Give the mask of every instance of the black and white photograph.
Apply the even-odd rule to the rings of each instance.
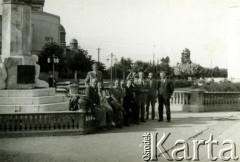
[[[144,162],[157,161],[161,162],[176,161],[189,162],[193,161],[206,162],[240,161],[240,4],[240,0],[59,0],[0,0],[0,162]]]

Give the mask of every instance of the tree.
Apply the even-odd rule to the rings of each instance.
[[[80,49],[76,51],[72,50],[68,51],[66,57],[67,67],[70,71],[71,75],[72,76],[76,70],[78,74],[78,76],[83,77],[81,76],[86,75],[86,73],[92,69],[91,67],[94,62],[91,58],[91,57],[86,50]]]
[[[188,77],[195,77],[199,75],[201,68],[201,66],[194,63],[189,63],[185,64],[179,64],[174,67],[174,74],[182,78],[186,79]]]
[[[133,70],[139,72],[141,71],[145,73],[149,71],[149,66],[150,68],[149,63],[141,61],[136,61],[134,64]]]
[[[67,77],[73,77],[75,71],[77,71],[78,76],[79,78],[83,78],[86,77],[87,73],[92,70],[92,64],[96,61],[92,60],[92,59],[90,55],[88,55],[88,51],[83,49],[78,49],[77,51],[75,50],[69,50],[67,53],[66,57],[67,67],[69,70],[67,74],[70,75]],[[100,62],[98,67],[99,71],[102,71],[103,75],[103,77],[107,77],[108,75],[106,71],[106,66],[102,63]]]
[[[119,62],[116,62],[113,66],[113,78],[118,79],[123,78],[121,79],[126,79],[127,74],[131,71],[132,65],[132,60],[130,58],[126,58],[122,57]],[[111,69],[109,69],[109,75],[111,75],[110,72]]]
[[[53,53],[55,57],[58,57],[59,61],[58,65],[56,66],[56,70],[61,71],[66,65],[64,53],[64,49],[59,45],[57,43],[53,42],[54,43],[47,43],[43,46],[42,50],[39,55],[39,64],[41,68],[41,72],[48,72],[53,70],[52,67],[53,55]],[[48,58],[50,58],[51,62],[49,63],[47,62]]]
[[[172,76],[173,75],[173,71],[169,64],[170,63],[170,59],[167,55],[167,57],[161,59],[161,63],[157,65],[156,66],[156,74],[158,78],[159,76],[161,71],[165,71],[168,76]]]

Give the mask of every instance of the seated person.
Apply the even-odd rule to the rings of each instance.
[[[80,97],[79,96],[75,96],[71,98],[69,102],[69,111],[75,111],[79,110],[80,107],[79,102]]]
[[[89,103],[88,104],[91,108],[93,114],[96,119],[97,124],[100,128],[105,129],[106,127],[106,109],[101,106],[100,103],[100,98],[98,94],[97,87],[97,79],[93,78],[90,83],[90,86],[86,87],[85,94],[87,99]]]
[[[109,103],[108,102],[106,96],[106,91],[104,90],[103,83],[102,81],[98,81],[98,85],[97,83],[98,89],[98,93],[100,100],[100,104],[102,108],[106,110],[107,116],[110,122],[111,126],[115,126],[115,124],[113,120],[113,110]]]
[[[110,89],[110,95],[109,102],[112,107],[113,107],[114,113],[116,117],[116,123],[118,128],[122,128],[123,120],[123,116],[125,113],[125,111],[122,105],[123,101],[123,91],[120,87],[120,83],[119,80],[116,80],[114,84],[114,87]]]

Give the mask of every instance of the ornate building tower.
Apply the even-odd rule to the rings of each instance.
[[[66,45],[66,32],[64,27],[60,24],[59,28],[60,32],[60,45],[63,47],[67,46]]]
[[[39,12],[43,12],[43,8],[44,6],[45,0],[31,0],[32,10],[35,11]]]
[[[78,50],[78,41],[77,40],[73,38],[70,42],[70,50]]]

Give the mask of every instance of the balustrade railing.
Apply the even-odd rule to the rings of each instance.
[[[240,104],[240,92],[205,92],[204,95],[204,105],[212,105],[216,104],[214,105],[229,104]]]
[[[96,127],[95,120],[91,112],[87,112],[84,110],[79,110],[81,111],[73,112],[69,111],[65,112],[60,112],[28,113],[24,113],[4,114],[0,114],[0,132],[20,132],[35,131],[39,130],[43,131],[52,130],[75,130],[81,132],[87,132]]]
[[[170,101],[171,104],[188,105],[190,104],[190,101],[191,93],[186,91],[174,91]]]

